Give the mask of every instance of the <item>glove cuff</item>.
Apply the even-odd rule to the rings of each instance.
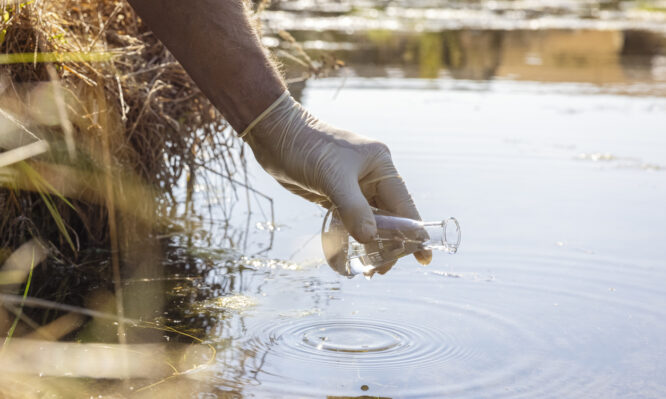
[[[272,111],[281,103],[286,99],[290,97],[290,94],[288,90],[285,90],[278,99],[277,99],[248,125],[243,131],[243,132],[238,135],[239,138],[242,138],[248,134],[249,134],[252,129],[260,122]]]

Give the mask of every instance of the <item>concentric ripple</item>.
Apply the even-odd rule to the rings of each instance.
[[[365,368],[382,367],[400,367],[412,365],[424,366],[430,364],[441,363],[454,358],[466,357],[471,355],[469,350],[457,344],[454,339],[436,330],[414,325],[402,325],[397,323],[377,320],[359,319],[332,319],[313,322],[307,319],[284,325],[278,325],[268,333],[270,342],[280,342],[279,348],[273,348],[281,357],[313,363],[342,366],[346,365]]]
[[[334,324],[328,323],[320,323],[303,332],[303,343],[312,347],[318,350],[337,352],[360,353],[375,352],[385,352],[390,351],[404,344],[408,339],[408,337],[396,330],[382,326],[373,326],[350,321],[341,321]]]
[[[614,396],[607,379],[581,366],[588,363],[613,374],[613,364],[607,357],[609,344],[617,354],[635,353],[645,331],[664,313],[649,306],[639,306],[640,299],[648,305],[657,293],[654,288],[638,291],[637,287],[653,288],[643,281],[649,275],[638,267],[623,267],[620,263],[563,257],[494,255],[477,254],[458,279],[444,279],[427,271],[422,274],[407,273],[407,269],[394,271],[398,278],[377,283],[342,279],[336,287],[319,282],[307,285],[300,279],[276,280],[262,287],[277,298],[262,304],[252,318],[247,318],[243,335],[236,336],[235,344],[243,360],[243,376],[221,373],[222,380],[239,382],[245,393],[281,397],[362,396],[368,394],[390,397],[442,397],[446,396],[512,398],[589,397],[604,391]],[[285,302],[297,310],[315,306],[318,312],[297,312],[298,316],[284,316]],[[302,286],[320,287],[306,296],[285,295]],[[613,270],[615,276],[622,275],[622,281],[607,281],[607,275],[592,273],[598,270]],[[643,392],[648,397],[657,397],[664,390],[659,384]],[[495,279],[479,278],[474,270],[494,270]],[[591,324],[606,327],[594,331],[586,327]],[[573,274],[590,278],[578,280],[569,278]],[[623,341],[617,342],[617,332],[622,331]],[[579,321],[580,314],[585,314],[585,322]],[[612,374],[615,381],[623,376]],[[618,324],[622,319],[631,324]]]
[[[400,376],[396,382],[408,377],[411,386],[406,393],[403,387],[398,390],[407,396],[460,393],[485,387],[491,390],[537,366],[538,358],[520,353],[520,348],[531,348],[537,346],[535,338],[523,327],[500,315],[472,306],[421,298],[412,300],[381,298],[381,302],[388,305],[387,309],[376,312],[375,316],[385,313],[383,319],[361,316],[352,318],[329,315],[267,321],[250,327],[257,334],[241,343],[244,353],[251,353],[261,360],[260,367],[251,371],[263,375],[261,385],[256,387],[257,392],[269,392],[287,397],[291,395],[313,397],[334,392],[355,395],[362,385],[345,388],[339,387],[332,391],[325,387],[330,382],[300,381],[303,375],[312,375],[310,370],[317,370],[317,376],[335,375],[344,380],[369,382],[387,375]],[[368,303],[372,300],[368,295],[358,292],[353,297],[360,302]],[[514,356],[506,357],[506,344],[514,348]],[[440,380],[437,385],[431,383]]]

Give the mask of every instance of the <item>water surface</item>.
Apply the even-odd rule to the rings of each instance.
[[[272,249],[256,257],[243,258],[240,267],[209,272],[205,284],[225,287],[222,291],[233,300],[207,309],[220,317],[209,323],[207,338],[219,350],[211,381],[213,394],[249,397],[459,397],[478,398],[643,397],[658,398],[666,395],[666,287],[666,228],[666,97],[619,95],[593,84],[438,79],[348,78],[309,82],[302,92],[302,101],[314,114],[334,124],[387,142],[425,220],[456,216],[462,225],[463,242],[457,255],[436,254],[430,267],[421,267],[411,258],[404,259],[387,274],[370,279],[340,277],[324,264],[318,234],[324,211],[282,190],[257,165],[253,171],[255,186],[274,198],[277,230],[273,231]],[[254,210],[246,253],[259,250],[270,240],[262,213]]]
[[[198,193],[204,239],[179,250],[202,265],[203,277],[182,292],[197,292],[195,304],[184,301],[186,318],[179,321],[183,326],[200,326],[198,333],[219,350],[209,375],[191,378],[206,382],[205,395],[222,397],[569,398],[660,398],[666,396],[666,211],[666,60],[663,13],[640,8],[640,3],[557,2],[462,2],[436,0],[404,3],[284,2],[266,12],[268,45],[277,45],[273,31],[287,28],[312,55],[332,54],[349,65],[335,77],[291,85],[290,90],[317,116],[332,124],[386,142],[425,220],[457,217],[464,236],[457,255],[436,253],[431,265],[422,268],[412,257],[401,260],[388,274],[370,279],[340,277],[324,263],[319,234],[325,211],[285,191],[249,159],[252,186],[273,199],[273,212],[265,196],[249,192],[250,213],[203,192]],[[232,245],[245,255],[232,251],[211,249]],[[223,217],[215,213],[216,206],[228,209]],[[230,216],[231,224],[213,223]]]

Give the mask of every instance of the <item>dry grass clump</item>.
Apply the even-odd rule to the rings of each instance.
[[[175,188],[185,182],[185,197],[192,194],[197,170],[205,167],[230,179],[243,167],[242,151],[224,119],[206,99],[177,62],[141,22],[124,0],[37,0],[29,2],[0,0],[0,372],[0,397],[49,396],[88,397],[89,384],[79,381],[63,382],[57,378],[70,376],[111,379],[142,378],[146,394],[158,382],[164,387],[170,379],[200,368],[214,357],[209,348],[196,345],[175,346],[163,342],[165,333],[184,335],[152,320],[164,310],[165,293],[161,281],[160,250],[151,235],[176,222],[168,213],[184,200]],[[85,248],[110,248],[111,256],[87,266],[79,252]],[[96,392],[129,392],[127,386],[115,382]],[[154,283],[126,285],[130,279]],[[69,343],[73,338],[86,341],[86,345]],[[182,397],[185,393],[175,390],[172,397]],[[57,380],[37,378],[42,373]],[[132,266],[121,272],[121,263]],[[193,357],[192,350],[204,353]],[[108,343],[97,347],[94,342]]]
[[[205,185],[214,177],[244,189],[249,214],[250,194],[271,200],[249,187],[247,177],[235,176],[244,170],[243,149],[223,118],[206,99],[177,62],[141,22],[125,0],[34,0],[29,2],[0,0],[0,397],[90,397],[101,393],[119,397],[182,397],[205,391],[206,380],[198,373],[215,359],[215,349],[192,335],[171,328],[164,311],[170,307],[162,254],[155,234],[183,226],[189,241],[197,224],[187,216],[194,202],[195,178]],[[290,57],[308,70],[305,78],[323,73],[324,68],[301,51]],[[224,218],[233,212],[233,205],[226,206],[224,186],[205,193],[214,196]],[[81,254],[82,249],[109,248],[93,262]],[[244,241],[231,233],[229,241]],[[292,48],[300,49],[291,37]]]
[[[54,242],[53,248],[70,256],[86,243],[101,244],[108,242],[109,230],[107,209],[117,208],[121,220],[152,219],[156,212],[176,202],[171,189],[187,172],[190,176],[204,162],[230,176],[237,172],[231,152],[235,142],[225,121],[197,88],[180,65],[145,27],[124,0],[40,0],[22,3],[6,1],[1,2],[0,46],[0,149],[5,151],[25,149],[26,145],[42,145],[0,165],[0,247],[13,248],[35,236]]]

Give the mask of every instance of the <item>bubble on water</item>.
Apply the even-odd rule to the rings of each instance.
[[[256,229],[262,231],[267,231],[271,232],[280,230],[279,226],[278,226],[271,222],[258,222],[254,225]]]

